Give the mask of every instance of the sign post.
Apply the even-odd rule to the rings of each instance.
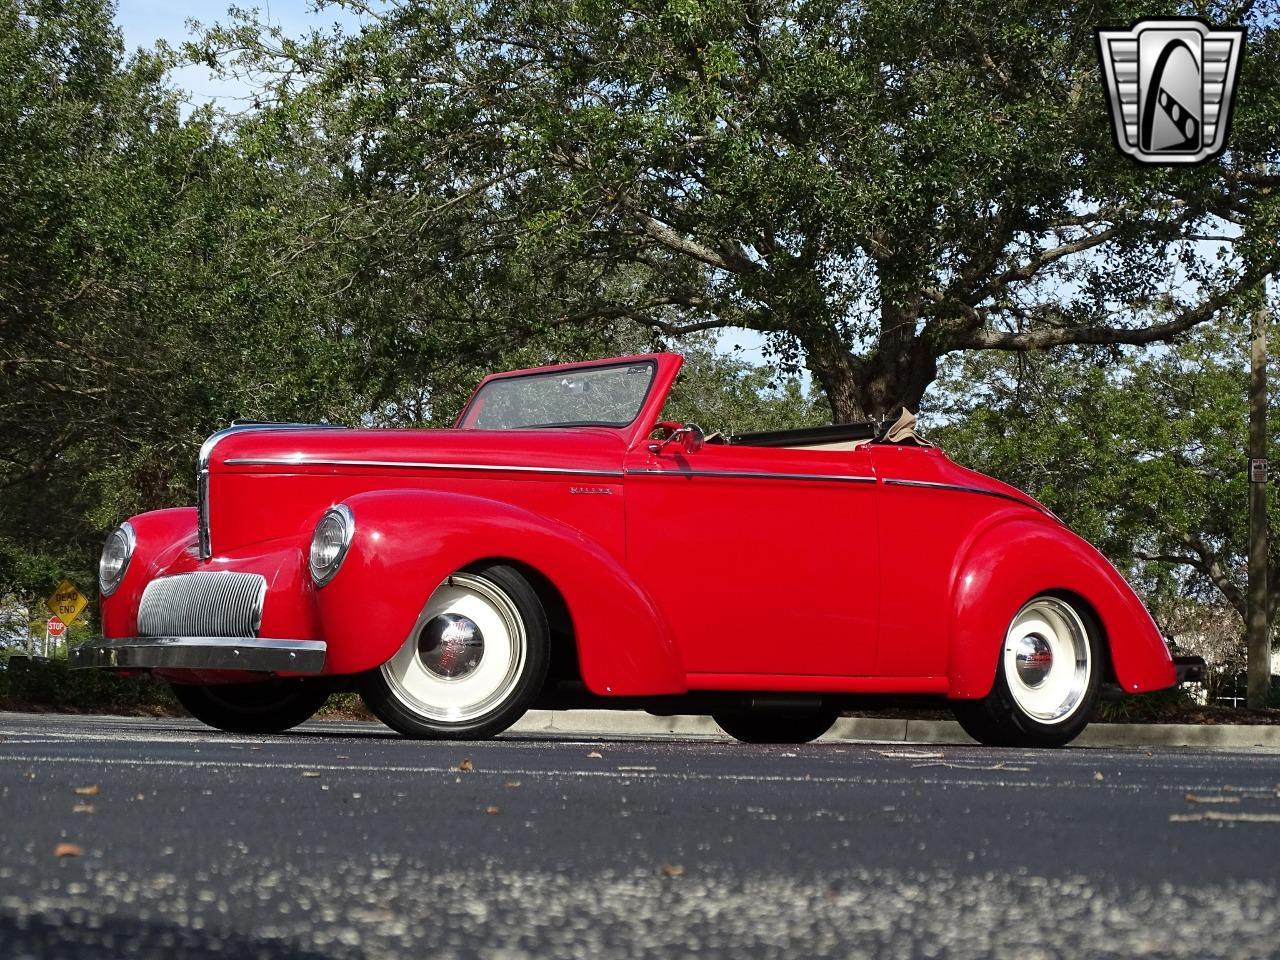
[[[1250,461],[1247,607],[1246,626],[1247,673],[1247,706],[1251,709],[1263,709],[1268,702],[1271,680],[1271,654],[1267,573],[1268,561],[1268,524],[1266,494],[1267,468],[1267,356],[1266,329],[1268,314],[1267,309],[1258,309],[1251,317],[1251,369],[1249,385],[1249,453]]]
[[[55,652],[66,637],[68,629],[67,624],[56,615],[49,618],[46,625],[46,648],[43,654],[47,657],[51,649]]]

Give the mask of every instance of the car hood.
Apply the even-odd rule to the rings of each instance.
[[[617,430],[590,428],[489,431],[449,429],[387,429],[367,430],[315,427],[262,427],[238,431],[222,438],[209,454],[209,469],[214,472],[308,472],[313,468],[335,473],[402,466],[409,469],[422,466],[507,467],[553,471],[620,472],[625,443]]]

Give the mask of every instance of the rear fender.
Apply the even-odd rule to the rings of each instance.
[[[1090,608],[1102,629],[1116,677],[1125,693],[1141,693],[1165,688],[1175,684],[1175,669],[1164,640],[1145,607],[1117,571],[1096,549],[1067,529],[1043,518],[1010,517],[980,532],[960,560],[952,581],[953,613],[949,645],[949,696],[956,698],[982,698],[992,689],[1004,636],[1017,611],[1037,594],[1056,593],[1076,595]]]
[[[431,592],[451,573],[485,558],[505,558],[527,564],[548,578],[562,593],[573,625],[584,683],[594,694],[631,695],[678,693],[687,690],[685,671],[674,640],[652,601],[631,579],[615,557],[578,531],[503,502],[480,497],[439,491],[374,491],[345,500],[355,519],[355,533],[347,556],[335,577],[315,593],[328,649],[325,673],[356,673],[380,666],[404,643]]]

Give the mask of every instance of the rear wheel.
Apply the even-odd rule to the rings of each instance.
[[[252,734],[269,734],[282,732],[309,720],[323,704],[331,691],[327,685],[301,679],[278,679],[244,684],[202,685],[171,684],[176,700],[194,717],[207,725],[229,732]]]
[[[1098,631],[1088,614],[1063,597],[1048,594],[1034,598],[1017,613],[1008,629],[991,692],[981,700],[953,702],[954,715],[968,734],[980,742],[991,746],[1058,747],[1069,743],[1086,728],[1096,703],[1102,669],[1103,653]]]
[[[535,591],[517,569],[504,565],[492,565],[482,569],[452,574],[431,595],[405,643],[384,665],[366,675],[361,693],[368,707],[382,721],[407,737],[437,739],[483,739],[501,732],[519,719],[539,692],[547,673],[550,643],[546,615]]]
[[[760,710],[729,711],[713,714],[713,720],[729,735],[742,742],[760,744],[798,744],[811,742],[827,732],[838,718],[838,710],[820,708],[815,710],[799,712],[794,711]]]

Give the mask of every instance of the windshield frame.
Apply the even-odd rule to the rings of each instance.
[[[455,428],[465,430],[488,430],[501,431],[596,428],[618,430],[628,430],[644,415],[660,377],[660,365],[653,355],[639,357],[614,359],[578,364],[564,364],[492,375],[484,379],[477,387],[455,421]],[[495,382],[539,377],[546,378],[578,372],[603,370],[644,366],[650,367],[649,379],[644,392],[639,399],[634,416],[627,421],[576,421],[559,423],[531,424],[515,427],[482,427],[471,424],[482,412],[476,406],[486,389]]]

